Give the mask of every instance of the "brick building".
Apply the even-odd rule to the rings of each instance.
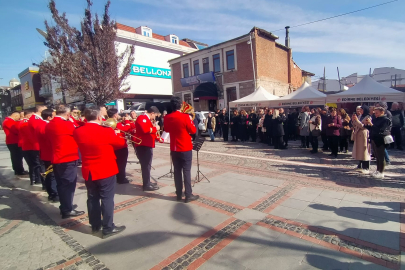
[[[173,93],[194,106],[196,110],[212,110],[226,106],[229,102],[246,96],[254,92],[256,78],[256,87],[262,86],[273,95],[283,96],[300,87],[304,80],[310,81],[312,74],[301,69],[292,59],[292,52],[287,43],[290,37],[286,37],[287,46],[277,43],[278,36],[259,28],[255,27],[247,34],[236,38],[201,50],[178,57],[169,61],[171,68]],[[254,64],[253,69],[252,57]]]

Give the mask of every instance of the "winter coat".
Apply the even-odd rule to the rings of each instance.
[[[239,120],[239,116],[232,116],[231,119],[231,136],[238,136],[238,132]]]
[[[352,138],[354,142],[352,153],[352,155],[353,159],[360,161],[369,161],[370,157],[371,149],[369,141],[369,126],[365,126],[364,124],[357,119],[356,122],[352,120],[352,124],[354,129],[353,133]]]
[[[273,136],[277,137],[286,135],[285,134],[284,129],[284,124],[287,120],[287,118],[285,114],[280,114],[279,116],[274,119],[272,119],[272,132]]]
[[[392,126],[395,127],[400,127],[400,128],[404,126],[404,117],[401,111],[399,110],[395,110],[397,111],[391,111],[392,117]]]
[[[272,115],[266,114],[265,117],[263,124],[264,127],[266,128],[266,132],[271,134],[272,130]]]
[[[323,125],[321,117],[319,117],[315,115],[310,119],[310,123],[311,121],[309,128],[310,128],[310,132],[311,132],[315,129],[322,130],[322,125]]]
[[[384,144],[384,137],[391,134],[392,121],[386,116],[384,114],[383,116],[377,117],[372,121],[373,126],[371,128],[371,132],[370,136],[371,140],[375,142],[376,146],[378,147]]]
[[[215,131],[216,123],[216,117],[213,116],[211,119],[211,126],[213,131]],[[207,130],[208,117],[207,116],[207,121],[205,123],[205,129]]]
[[[342,126],[342,120],[337,115],[335,116],[330,115],[327,119],[327,125],[326,135],[329,136],[340,136],[340,129]],[[330,124],[331,124],[334,123],[334,126],[327,126]]]
[[[299,115],[300,123],[299,127],[301,128],[300,131],[300,136],[309,136],[309,126],[310,114],[307,112],[301,112]]]

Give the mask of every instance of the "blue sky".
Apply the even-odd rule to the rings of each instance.
[[[152,28],[154,32],[165,35],[175,34],[182,38],[188,38],[212,45],[247,33],[254,26],[271,31],[282,29],[287,25],[292,26],[385,2],[386,0],[342,0],[338,1],[312,0],[271,1],[261,0],[112,0],[111,10],[112,18],[121,23],[134,27],[146,25]],[[291,29],[291,44],[294,59],[301,68],[322,75],[325,65],[327,78],[337,78],[336,66],[340,68],[340,76],[346,76],[354,72],[362,74],[368,73],[369,68],[384,67],[393,67],[405,69],[405,17],[403,13],[405,9],[405,0],[400,0],[387,5],[331,20]],[[43,58],[46,48],[43,44],[43,38],[35,31],[36,27],[44,29],[44,19],[51,19],[47,0],[0,0],[0,37],[0,79],[0,85],[8,85],[8,81],[34,62],[39,63]],[[55,0],[59,10],[67,13],[72,24],[78,26],[86,5],[86,0]],[[94,0],[94,11],[102,12],[104,1]],[[279,42],[284,43],[285,31],[275,31],[274,34],[280,36]]]

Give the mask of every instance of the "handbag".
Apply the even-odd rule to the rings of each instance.
[[[390,144],[394,142],[392,135],[386,135],[388,136],[384,136],[384,144]]]
[[[318,137],[321,135],[321,130],[314,128],[316,129],[313,129],[311,133],[313,135],[311,136]]]

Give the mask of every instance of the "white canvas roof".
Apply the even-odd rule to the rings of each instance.
[[[365,76],[361,81],[354,86],[350,88],[344,92],[330,95],[326,98],[328,103],[340,103],[363,102],[376,102],[380,101],[391,102],[399,102],[404,100],[404,93],[385,86],[379,83],[369,76]]]
[[[309,105],[307,106],[318,105],[324,105],[326,102],[326,94],[322,93],[310,85],[306,81],[297,90],[289,94],[271,102],[271,107],[287,107],[302,106]]]
[[[256,91],[249,95],[240,99],[230,102],[230,106],[231,108],[240,107],[265,107],[270,105],[270,101],[273,100],[277,99],[280,97],[271,94],[266,90],[262,87],[261,86],[256,89]]]

